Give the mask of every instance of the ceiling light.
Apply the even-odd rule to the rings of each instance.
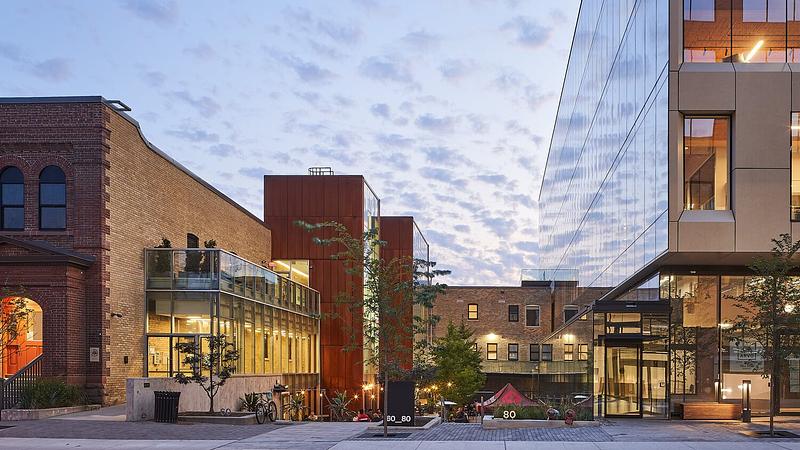
[[[763,40],[759,40],[747,55],[746,57],[740,54],[740,59],[741,61],[746,63],[750,62],[750,61],[759,49],[763,46],[764,42]]]

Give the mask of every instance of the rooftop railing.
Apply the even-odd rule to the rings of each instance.
[[[521,269],[521,281],[571,281],[573,282],[578,280],[578,269],[555,269],[533,268]]]
[[[320,310],[320,293],[306,286],[283,277],[268,269],[222,249],[188,249],[154,248],[145,250],[146,289],[152,291],[220,291],[262,303],[305,314],[318,315]]]

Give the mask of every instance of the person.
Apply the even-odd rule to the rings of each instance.
[[[370,417],[365,413],[363,409],[359,409],[357,417],[354,417],[353,421],[362,422],[368,422],[370,421]]]
[[[372,421],[375,422],[379,422],[384,419],[383,418],[380,409],[376,409],[372,414]]]
[[[461,423],[466,423],[469,421],[468,420],[463,407],[459,407],[457,411],[454,414],[452,418],[452,422]]]

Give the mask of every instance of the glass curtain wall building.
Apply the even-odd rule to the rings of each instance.
[[[178,342],[198,342],[205,346],[203,336],[225,334],[240,352],[236,375],[280,375],[283,383],[295,389],[317,389],[319,385],[319,295],[316,291],[230,253],[220,249],[146,249],[147,353],[147,377],[168,377],[187,370],[175,348]]]
[[[738,308],[738,298],[757,282],[748,266],[756,256],[768,256],[775,238],[784,233],[800,240],[800,92],[791,87],[800,80],[798,63],[800,0],[633,0],[623,1],[583,0],[581,6],[540,195],[543,258],[549,273],[572,270],[577,272],[576,298],[593,289],[607,293],[581,313],[587,320],[571,319],[539,344],[553,361],[542,365],[541,377],[550,377],[550,395],[589,397],[596,416],[668,417],[702,401],[708,418],[734,418],[741,400],[743,380],[751,380],[754,413],[767,413],[770,385],[775,391],[777,412],[793,412],[800,408],[800,355],[784,360],[780,376],[772,380],[760,376],[761,361],[754,329],[738,330],[733,323],[753,313]],[[590,343],[588,364],[575,359],[575,345]]]

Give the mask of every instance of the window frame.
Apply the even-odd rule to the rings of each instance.
[[[0,182],[0,230],[7,231],[23,231],[25,228],[25,176],[21,169],[15,166],[10,165],[0,168],[0,176],[11,170],[17,171],[22,178],[21,183]],[[21,185],[22,189],[22,201],[20,204],[14,203],[6,205],[3,201],[3,185]],[[5,227],[5,217],[7,208],[9,210],[13,209],[16,210],[18,209],[22,211],[22,227]]]
[[[479,320],[479,308],[477,303],[470,303],[466,306],[468,307],[467,316],[467,320],[471,321],[475,321]],[[474,305],[474,318],[473,316],[473,312],[471,309]]]
[[[529,361],[534,362],[539,362],[541,357],[540,346],[539,344],[529,344]],[[535,354],[535,359],[534,357]]]
[[[588,357],[589,353],[588,344],[583,343],[585,344],[578,344],[578,360],[581,361],[588,361]]]
[[[563,360],[571,362],[575,360],[574,344],[569,343],[565,343],[564,346],[564,356]]]
[[[682,194],[682,211],[732,211],[731,198],[731,191],[732,137],[732,116],[724,114],[702,114],[684,113],[682,116],[682,147],[681,151],[682,179],[683,183]],[[716,209],[717,200],[716,195],[714,200],[715,208],[707,210],[701,209],[689,209],[687,203],[688,198],[687,193],[688,182],[686,176],[686,153],[688,149],[686,142],[687,133],[686,124],[687,119],[724,119],[727,123],[726,166],[725,170],[726,178],[726,185],[725,189],[726,201],[726,209]],[[715,156],[715,170],[716,168],[716,154]],[[716,185],[712,187],[716,190]]]
[[[518,361],[519,359],[519,344],[517,343],[508,343],[507,346],[507,357],[508,361]],[[512,353],[515,354],[514,358],[511,357]],[[512,346],[516,349],[512,352]]]
[[[509,305],[508,306],[508,322],[519,322],[519,306],[521,305],[515,304],[511,304]],[[514,318],[512,321],[512,308],[516,308],[515,315],[514,313]]]
[[[525,305],[525,326],[533,328],[541,326],[541,307],[538,305]],[[530,325],[528,321],[529,310],[537,310],[537,319],[535,325]]]
[[[542,362],[543,361],[552,361],[553,349],[553,344],[541,344],[540,357]],[[545,355],[547,355],[546,359]],[[547,349],[547,351],[544,350]]]
[[[38,196],[38,220],[39,230],[50,231],[65,231],[67,228],[67,191],[66,174],[61,167],[54,165],[48,165],[41,170],[39,174],[38,187],[39,187]],[[42,200],[43,185],[63,185],[64,189],[64,200],[63,204],[50,203],[44,204]],[[64,228],[47,227],[43,226],[43,215],[42,213],[44,209],[54,209],[57,208],[63,208],[64,222]],[[60,182],[42,181],[42,173],[51,167],[58,169],[64,181]]]
[[[496,343],[487,343],[487,347],[486,358],[487,361],[497,361],[498,357],[498,344]],[[494,357],[490,357],[493,353]]]
[[[565,323],[577,316],[580,311],[580,307],[577,305],[564,305],[563,308],[562,312],[562,316],[564,323]],[[566,314],[568,310],[570,311],[574,311],[573,315],[568,319],[566,316]]]
[[[795,207],[792,203],[793,189],[794,154],[795,150],[794,141],[794,135],[797,134],[798,147],[797,152],[800,157],[800,129],[792,128],[796,126],[800,127],[800,111],[791,111],[790,114],[790,184],[789,188],[790,192],[789,212],[790,216],[790,222],[800,222],[800,204],[797,208],[798,213],[795,216]],[[797,124],[795,124],[795,114],[797,117]]]

